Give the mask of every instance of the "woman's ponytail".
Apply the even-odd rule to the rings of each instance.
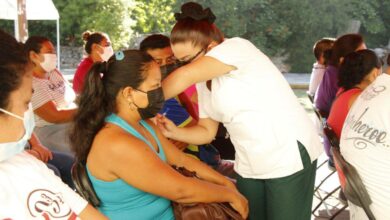
[[[74,118],[75,122],[71,131],[70,138],[73,150],[76,154],[76,158],[80,161],[85,161],[90,150],[94,137],[104,124],[104,120],[111,110],[109,103],[106,100],[106,92],[103,80],[104,74],[107,74],[107,62],[96,62],[91,68],[87,75],[87,78],[78,104],[79,106],[78,111]]]
[[[146,77],[145,73],[147,72],[151,62],[153,62],[153,58],[144,52],[136,50],[128,50],[124,51],[119,51],[106,62],[98,62],[93,65],[88,73],[81,96],[78,102],[79,108],[74,118],[74,125],[70,135],[71,144],[79,162],[86,162],[87,157],[92,145],[95,136],[104,125],[106,117],[110,114],[116,112],[116,98],[121,89],[128,87],[138,88]]]

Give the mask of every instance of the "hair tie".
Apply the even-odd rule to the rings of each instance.
[[[179,21],[188,18],[190,18],[197,21],[206,20],[208,23],[213,24],[216,19],[216,17],[213,13],[210,8],[203,9],[203,8],[200,4],[192,2],[189,2],[181,6],[181,13],[176,13],[174,14],[176,21]]]

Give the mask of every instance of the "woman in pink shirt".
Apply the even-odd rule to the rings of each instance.
[[[93,32],[85,31],[82,36],[85,43],[85,50],[88,56],[83,59],[78,66],[74,76],[73,83],[73,88],[76,93],[79,94],[81,93],[86,75],[93,63],[98,61],[103,62],[101,61],[106,61],[113,55],[113,51],[110,40],[107,34],[100,32]]]
[[[351,106],[359,95],[368,85],[372,83],[381,72],[381,62],[373,51],[365,49],[348,54],[345,58],[340,66],[338,84],[340,88],[337,93],[336,98],[331,108],[330,114],[327,121],[329,125],[335,132],[339,139],[340,139],[342,128],[347,115]]]

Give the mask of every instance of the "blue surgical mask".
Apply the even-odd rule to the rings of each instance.
[[[34,114],[30,103],[28,110],[24,113],[24,117],[17,115],[6,110],[0,108],[0,111],[11,116],[16,118],[22,120],[24,124],[25,132],[24,136],[19,140],[14,142],[2,143],[0,143],[0,162],[6,160],[23,151],[28,141],[31,137],[33,130],[35,126],[34,118]]]

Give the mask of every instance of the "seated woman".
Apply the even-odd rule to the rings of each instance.
[[[354,104],[351,108],[344,125],[340,140],[340,150],[342,155],[346,161],[355,167],[363,182],[372,201],[370,208],[377,220],[385,220],[390,219],[390,214],[389,210],[390,204],[390,135],[390,77],[389,72],[377,76],[376,80],[367,87],[356,100]],[[363,209],[349,202],[350,213],[351,219],[369,220]]]
[[[74,127],[71,133],[71,141],[78,160],[86,163],[88,173],[94,188],[102,203],[99,209],[111,219],[174,219],[170,200],[183,203],[204,202],[228,202],[245,218],[248,213],[248,205],[246,200],[229,180],[199,161],[186,155],[165,138],[152,122],[148,119],[153,117],[161,110],[164,100],[161,85],[161,75],[159,66],[150,56],[143,52],[136,50],[119,51],[107,62],[94,64],[88,75],[88,81],[80,98],[79,110],[74,119]],[[183,167],[196,172],[202,180],[184,177],[173,169],[171,165]]]
[[[67,134],[69,126],[69,123],[72,119],[77,109],[74,101],[76,96],[73,90],[61,74],[56,68],[57,57],[55,53],[55,48],[48,38],[37,36],[31,36],[26,42],[26,51],[28,52],[29,58],[34,65],[33,72],[33,87],[34,91],[32,99],[32,104],[34,112],[36,116],[36,127],[34,131],[44,146],[46,146],[53,150],[70,153],[71,151]]]
[[[93,64],[94,63],[100,61],[106,61],[113,55],[113,51],[110,40],[107,34],[100,32],[91,32],[87,31],[82,34],[82,37],[85,43],[84,49],[88,56],[83,59],[78,66],[73,79],[73,88],[76,93],[79,94],[82,92],[83,87],[86,76],[87,73]]]
[[[64,122],[69,122],[75,111],[75,109],[66,110],[66,108],[72,105],[75,95],[74,93],[60,73],[55,69],[57,60],[54,47],[50,41],[44,37],[32,36],[26,42],[26,51],[28,51],[28,56],[34,65],[33,70],[33,87],[34,91],[32,99],[32,106],[36,115],[35,122],[37,126],[32,137],[29,141],[32,151],[37,158],[48,163],[48,166],[54,170],[58,170],[61,177],[65,183],[72,187],[74,186],[71,177],[71,168],[74,161],[73,156],[69,154],[70,150],[67,133],[68,129],[68,124]]]
[[[14,38],[0,30],[0,146],[0,219],[76,219],[78,216],[83,219],[97,220],[106,218],[97,211],[65,184],[46,167],[43,163],[24,151],[24,148],[31,136],[34,126],[34,116],[30,102],[32,94],[32,78],[31,69],[28,64],[28,60],[25,55],[23,45],[19,44]]]
[[[336,39],[331,50],[329,60],[322,80],[318,88],[314,98],[315,106],[321,111],[326,118],[330,112],[331,106],[336,96],[336,94],[339,88],[337,84],[338,75],[339,67],[343,58],[348,54],[355,51],[366,49],[366,45],[362,36],[358,34],[346,34]]]
[[[340,66],[338,78],[338,85],[340,88],[337,93],[336,98],[332,105],[329,117],[327,121],[329,125],[335,132],[338,138],[340,138],[345,119],[353,103],[363,90],[374,81],[376,77],[380,74],[381,68],[381,62],[373,51],[366,49],[350,53],[345,58]]]
[[[197,94],[195,86],[194,84],[176,97],[166,100],[160,113],[164,115],[175,123],[178,127],[188,127],[196,125],[198,119],[199,119],[198,115]],[[159,34],[154,34],[145,38],[140,44],[140,50],[149,54],[160,66],[162,76],[162,80],[174,70],[180,66],[176,61],[170,45],[170,40],[167,36]],[[173,140],[171,140],[178,148],[211,166],[222,174],[229,177],[234,178],[236,174],[233,169],[234,163],[226,160],[221,160],[220,154],[216,148],[211,144],[203,145],[195,145]],[[192,101],[195,97],[196,102]]]

